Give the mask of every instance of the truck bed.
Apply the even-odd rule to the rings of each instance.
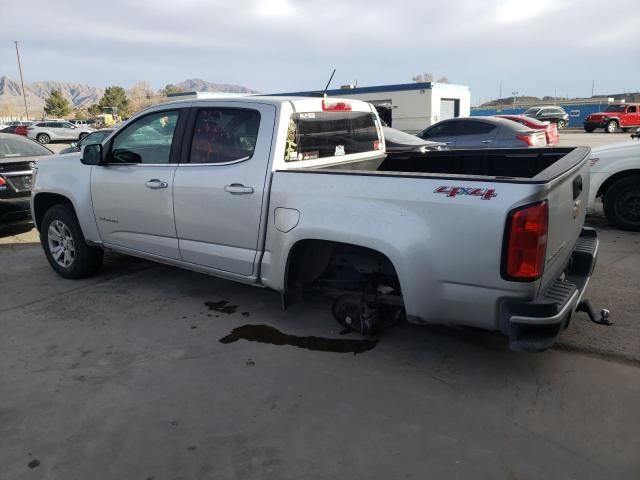
[[[392,154],[383,159],[374,159],[336,164],[311,168],[325,172],[368,174],[376,173],[381,174],[404,174],[409,173],[424,176],[436,176],[473,177],[476,181],[484,178],[488,180],[533,183],[545,183],[559,176],[581,162],[589,154],[589,149],[585,147],[569,148],[505,149],[434,151],[424,153],[414,153]]]

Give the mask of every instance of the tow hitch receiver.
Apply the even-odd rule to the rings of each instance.
[[[602,309],[600,312],[600,318],[597,318],[594,310],[588,299],[585,299],[579,303],[576,309],[576,312],[584,312],[588,315],[590,320],[594,323],[600,325],[604,325],[609,326],[613,324],[609,319],[610,313],[609,309]]]

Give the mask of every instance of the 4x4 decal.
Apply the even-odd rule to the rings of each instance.
[[[476,196],[481,197],[482,200],[489,200],[497,195],[496,191],[493,189],[470,187],[441,186],[434,190],[434,193],[439,193],[444,194],[448,197],[455,197],[459,195],[465,195]]]

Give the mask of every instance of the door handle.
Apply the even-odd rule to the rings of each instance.
[[[480,143],[487,144],[488,144],[492,142],[492,140],[485,140]]]
[[[224,191],[228,193],[236,195],[243,194],[252,194],[254,191],[253,187],[248,187],[238,183],[233,183],[224,187]]]
[[[168,183],[160,180],[158,179],[152,179],[145,182],[145,186],[148,188],[153,189],[159,189],[166,188],[168,187]]]

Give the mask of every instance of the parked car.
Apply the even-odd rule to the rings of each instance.
[[[0,130],[0,133],[15,134],[15,131],[17,127],[17,125],[14,125],[10,126],[6,126]]]
[[[27,136],[29,127],[34,122],[21,122],[20,124],[15,127],[15,129],[14,134],[23,136]]]
[[[110,135],[115,129],[109,128],[97,130],[85,136],[77,142],[72,142],[68,148],[63,149],[58,152],[60,154],[65,154],[69,153],[80,152],[82,147],[91,144],[102,143],[104,139]]]
[[[443,143],[427,141],[416,136],[387,126],[382,126],[382,129],[385,141],[386,152],[391,153],[426,152],[430,151],[447,149],[447,146]]]
[[[640,231],[640,139],[640,128],[637,134],[632,135],[632,140],[593,148],[590,159],[591,167],[590,196],[587,208],[594,209],[595,198],[602,198],[605,215],[610,222],[623,230]]]
[[[592,132],[598,128],[603,128],[608,133],[615,133],[620,127],[625,131],[634,127],[640,127],[640,104],[636,103],[632,104],[621,103],[608,105],[606,109],[602,112],[594,113],[587,116],[584,123],[584,128],[586,132]]]
[[[444,143],[450,148],[454,149],[479,148],[506,148],[543,147],[547,145],[545,132],[532,129],[512,121],[492,116],[476,116],[472,117],[462,117],[439,121],[416,135],[425,140]]]
[[[391,311],[415,323],[466,325],[502,332],[516,351],[539,351],[549,347],[568,325],[570,317],[581,300],[595,261],[598,244],[595,230],[583,228],[588,190],[581,186],[589,181],[588,148],[431,151],[427,162],[420,151],[412,158],[387,154],[375,107],[367,103],[346,99],[286,97],[239,97],[232,99],[212,99],[156,105],[140,112],[103,143],[85,146],[82,155],[59,155],[39,165],[32,193],[32,210],[47,261],[62,278],[81,278],[95,274],[101,266],[104,248],[279,291],[285,306],[308,291],[332,292],[337,321],[365,334]]]
[[[541,121],[549,121],[557,124],[558,129],[562,129],[569,124],[569,115],[562,107],[554,106],[543,106],[539,107],[532,107],[525,111],[523,115],[534,118]]]
[[[556,123],[547,121],[540,121],[534,118],[521,115],[496,115],[496,117],[503,118],[514,121],[534,130],[545,130],[547,145],[552,146],[559,143],[559,137],[557,125]]]
[[[4,227],[11,224],[22,223],[30,221],[30,210],[29,206],[32,171],[35,164],[41,158],[50,156],[52,152],[48,149],[33,141],[13,134],[0,133],[0,226]]]
[[[27,127],[33,122],[9,122],[12,124],[1,130],[0,131],[2,133],[8,133],[25,136],[27,135]]]
[[[84,127],[78,127],[66,121],[48,121],[35,122],[27,128],[27,137],[37,140],[40,144],[46,144],[52,141],[56,141],[60,140],[67,141],[75,141],[80,140],[90,133],[94,131],[92,128]]]

